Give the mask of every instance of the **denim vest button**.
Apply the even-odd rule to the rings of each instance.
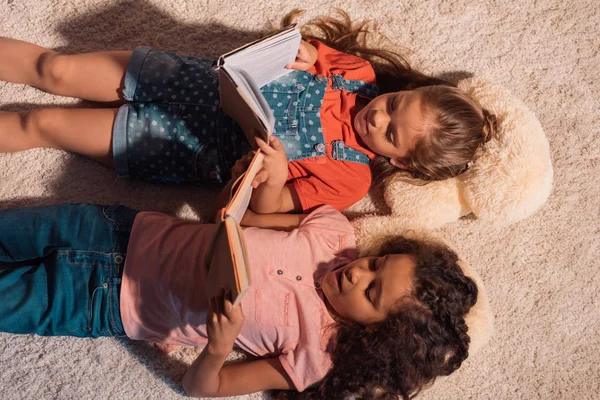
[[[314,150],[321,153],[325,152],[326,147],[325,144],[321,143],[317,143],[319,144],[314,145]]]
[[[119,255],[116,255],[114,258],[114,262],[117,264],[121,264],[123,261],[123,256]]]

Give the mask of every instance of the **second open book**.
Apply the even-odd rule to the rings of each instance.
[[[232,188],[233,195],[226,207],[222,209],[218,218],[216,232],[207,257],[208,274],[205,289],[207,298],[214,296],[220,288],[230,289],[234,306],[238,304],[241,299],[251,285],[251,270],[243,234],[240,224],[249,204],[252,192],[252,182],[262,167],[263,157],[262,151],[258,150],[245,173]]]

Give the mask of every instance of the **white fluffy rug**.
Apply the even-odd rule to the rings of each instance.
[[[466,71],[495,80],[524,101],[538,116],[549,138],[555,171],[555,190],[546,204],[534,216],[507,228],[492,228],[470,217],[447,226],[438,233],[452,240],[484,280],[496,319],[496,331],[490,343],[452,376],[436,383],[422,399],[597,399],[600,391],[599,343],[600,314],[598,273],[600,254],[600,114],[598,99],[600,91],[600,4],[592,0],[560,0],[474,2],[467,0],[416,2],[358,0],[321,2],[313,0],[227,1],[158,0],[126,1],[94,0],[0,0],[0,34],[71,52],[131,48],[144,43],[156,48],[213,57],[254,37],[257,31],[278,23],[280,16],[296,7],[308,8],[311,16],[328,11],[328,7],[342,7],[356,19],[371,18],[380,22],[379,34],[409,49],[412,64],[431,73]],[[67,399],[76,398],[113,399],[173,399],[182,397],[177,381],[198,350],[188,348],[164,358],[146,344],[112,339],[43,338],[0,334],[0,399]],[[0,207],[70,202],[117,203],[194,218],[206,211],[216,192],[207,189],[157,186],[115,179],[114,174],[89,160],[54,150],[36,150],[22,153],[0,155]],[[0,83],[0,110],[19,110],[40,105],[77,104],[73,99],[57,98],[28,87]]]

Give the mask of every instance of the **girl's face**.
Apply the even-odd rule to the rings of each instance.
[[[423,100],[423,94],[418,90],[403,91],[381,95],[372,100],[356,114],[353,123],[355,129],[363,143],[374,153],[390,158],[392,165],[401,166],[415,146],[416,141],[423,132],[423,125],[426,121],[427,113]]]
[[[385,320],[392,308],[402,296],[409,295],[413,286],[415,261],[412,256],[404,254],[395,254],[382,257],[370,257],[362,258],[330,272],[324,276],[322,283],[322,289],[328,303],[329,309],[334,317],[339,317],[366,326]]]

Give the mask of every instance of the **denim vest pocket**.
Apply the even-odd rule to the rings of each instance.
[[[275,129],[274,133],[278,135],[296,135],[298,130],[297,110],[299,106],[301,93],[306,90],[305,85],[301,84],[298,79],[294,78],[289,74],[262,87],[261,91],[274,115],[275,119]]]
[[[291,327],[298,324],[297,318],[296,303],[294,294],[290,292],[270,289],[258,289],[256,292],[255,304],[256,321],[260,323]]]
[[[282,143],[289,161],[293,161],[306,158],[313,158],[325,155],[325,148],[320,119],[320,110],[327,83],[321,82],[316,75],[301,71],[295,71],[270,83],[261,89],[275,115],[275,129],[273,133]]]

